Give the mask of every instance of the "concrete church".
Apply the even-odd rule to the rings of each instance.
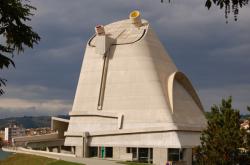
[[[200,132],[206,125],[202,104],[191,83],[185,75],[178,70],[154,32],[151,27],[148,21],[141,19],[139,11],[133,11],[127,19],[115,22],[104,26],[100,25],[95,28],[96,33],[88,42],[85,53],[72,110],[69,114],[70,118],[67,130],[63,135],[66,137],[64,146],[74,146],[74,152],[79,157],[91,157],[108,158],[116,160],[133,160],[163,165],[172,161],[182,164],[192,164],[192,148],[200,144]]]

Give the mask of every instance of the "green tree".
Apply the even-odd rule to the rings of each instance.
[[[226,21],[228,18],[228,14],[230,14],[232,12],[234,16],[235,21],[237,21],[237,17],[239,13],[239,8],[243,8],[242,7],[247,5],[249,1],[250,0],[206,0],[205,6],[206,6],[209,10],[213,3],[216,7],[217,5],[220,9],[224,9]]]
[[[217,106],[217,105],[212,106],[211,110],[211,114],[209,116],[207,124],[208,124],[207,128],[202,132],[201,139],[201,146],[198,147],[196,156],[198,164],[206,164],[227,165],[231,165],[240,163],[242,159],[240,148],[244,147],[244,143],[243,137],[245,136],[244,131],[240,129],[240,115],[238,110],[232,108],[232,98],[230,97],[226,100],[223,99],[221,105]]]
[[[239,8],[243,8],[242,7],[247,5],[249,1],[250,0],[206,0],[205,3],[205,8],[206,6],[209,10],[210,9],[212,5],[217,6],[221,9],[224,10],[225,14],[226,22],[228,22],[228,15],[232,12],[234,16],[235,21],[237,21],[238,13],[239,15]],[[170,0],[165,0],[167,1],[170,3],[172,1]],[[161,0],[161,1],[163,4],[164,0]]]
[[[0,149],[3,145],[3,140],[1,136],[0,139]]]
[[[248,153],[249,156],[250,154],[250,128],[249,126],[247,130],[244,131],[246,131],[245,134],[245,142],[244,140],[245,144],[245,148],[247,149]],[[247,107],[248,112],[250,112],[250,107]],[[249,121],[249,125],[250,123],[250,116],[247,120]]]
[[[13,59],[15,53],[19,54],[19,53],[24,51],[24,47],[33,48],[34,44],[37,44],[40,39],[39,35],[33,31],[31,26],[27,25],[27,22],[31,20],[32,13],[31,12],[32,10],[36,10],[36,8],[30,5],[28,0],[0,0],[0,36],[4,39],[3,43],[0,43],[0,69],[8,68],[11,64],[14,68],[15,66]],[[0,76],[0,95],[4,94],[3,88],[6,84],[6,80]]]

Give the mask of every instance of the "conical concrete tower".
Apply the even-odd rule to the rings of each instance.
[[[89,157],[93,156],[102,157],[111,157],[114,159],[136,160],[153,162],[156,164],[166,164],[166,162],[171,160],[171,152],[179,151],[179,155],[185,148],[185,153],[182,159],[186,156],[185,160],[189,165],[190,161],[191,148],[199,144],[200,131],[205,127],[206,123],[201,103],[192,85],[186,76],[178,70],[156,35],[153,31],[148,21],[140,19],[140,14],[137,10],[130,14],[130,19],[123,20],[112,23],[105,26],[96,26],[96,33],[89,41],[86,48],[76,93],[72,110],[69,114],[70,120],[68,129],[65,133],[66,138],[65,145],[70,146],[75,146],[76,156]]]

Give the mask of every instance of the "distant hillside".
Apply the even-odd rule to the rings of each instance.
[[[22,117],[14,117],[10,118],[0,119],[0,130],[2,130],[6,127],[7,127],[9,123],[15,123],[19,125],[21,125],[25,128],[33,128],[46,127],[50,127],[51,125],[51,116],[26,116]],[[69,116],[65,115],[64,115],[57,116],[61,118],[69,119]]]

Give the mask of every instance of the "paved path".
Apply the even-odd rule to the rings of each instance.
[[[35,152],[30,151],[18,150],[5,149],[5,151],[10,152],[22,153],[26,154],[30,154],[40,156],[48,157],[48,158],[64,160],[66,161],[79,163],[87,165],[122,165],[116,162],[117,161],[106,160],[91,158],[81,158],[73,157],[72,155],[67,156],[67,154],[62,155],[62,156],[54,153],[44,152],[39,152],[35,151]]]

